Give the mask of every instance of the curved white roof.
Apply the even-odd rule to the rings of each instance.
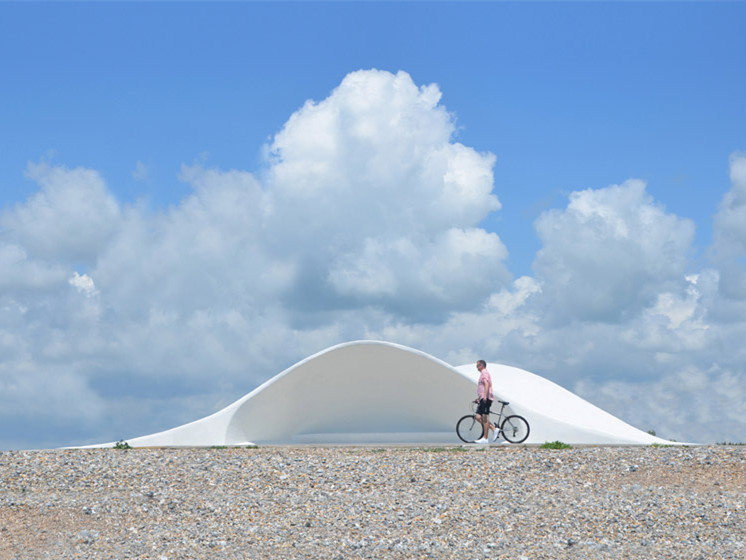
[[[470,404],[476,394],[477,373],[473,364],[454,367],[423,352],[392,343],[375,341],[355,341],[331,347],[292,366],[226,408],[208,417],[167,431],[126,440],[132,446],[202,446],[258,444],[353,443],[461,443],[455,432],[456,420],[471,411]],[[610,444],[648,444],[665,442],[625,423],[548,380],[518,368],[488,363],[495,387],[495,398],[510,401],[510,413],[522,414],[529,422],[532,430],[526,444],[560,440],[567,443]]]

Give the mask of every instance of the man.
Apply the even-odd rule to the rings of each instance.
[[[494,399],[492,388],[492,381],[490,373],[486,368],[486,362],[483,360],[479,360],[476,365],[480,375],[478,383],[478,396],[477,400],[478,404],[476,415],[477,420],[482,424],[483,430],[482,438],[475,441],[475,443],[484,444],[489,443],[488,435],[490,427],[489,415],[491,406]],[[494,433],[492,442],[497,439],[498,431],[493,427]]]

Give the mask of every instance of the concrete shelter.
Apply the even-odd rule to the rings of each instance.
[[[132,446],[200,446],[266,444],[335,444],[415,443],[461,444],[454,429],[458,419],[471,411],[470,403],[475,399],[478,374],[474,363],[455,367],[423,352],[388,342],[372,341],[355,341],[334,346],[305,359],[277,375],[229,406],[207,417],[166,431],[126,440]],[[495,398],[509,401],[508,413],[523,415],[532,429],[526,443],[541,443],[558,440],[573,444],[650,444],[667,442],[635,428],[546,379],[522,369],[488,362],[495,389]]]

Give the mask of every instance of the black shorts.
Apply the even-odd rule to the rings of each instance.
[[[480,414],[485,415],[490,413],[490,409],[493,401],[489,399],[483,399],[479,401],[477,409],[476,414]]]

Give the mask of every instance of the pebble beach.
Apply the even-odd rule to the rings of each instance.
[[[448,559],[746,559],[746,446],[648,447],[580,447],[554,450],[528,446],[462,446],[446,447],[278,447],[203,449],[111,449],[12,451],[0,452],[0,560],[58,558],[127,559],[355,559]]]

